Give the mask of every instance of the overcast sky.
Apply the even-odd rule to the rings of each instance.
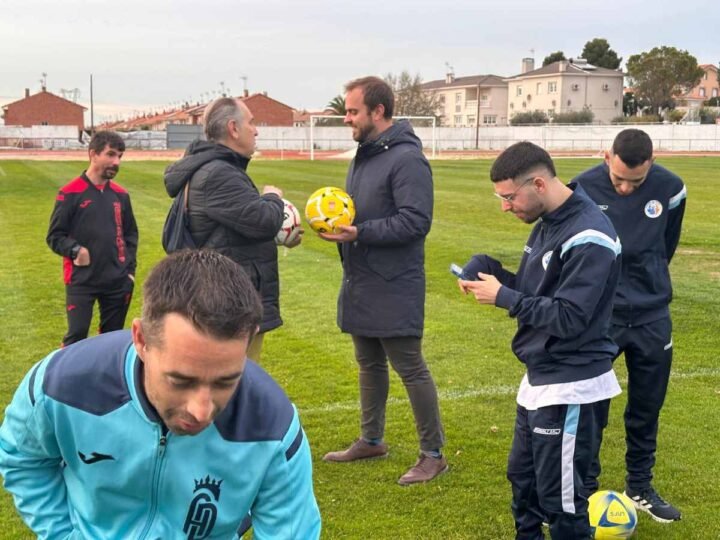
[[[0,5],[0,105],[22,98],[26,87],[37,93],[43,71],[47,74],[47,90],[60,94],[60,89],[80,89],[80,103],[89,107],[89,75],[93,73],[96,115],[125,114],[148,107],[165,107],[184,100],[196,101],[224,87],[234,94],[242,93],[245,76],[249,92],[263,92],[295,108],[321,109],[353,77],[407,70],[427,81],[443,78],[448,62],[458,76],[493,73],[504,77],[518,74],[523,56],[534,56],[538,67],[547,54],[561,49],[568,56],[578,56],[587,40],[603,36],[622,58],[665,44],[687,50],[702,63],[719,63],[720,53],[717,26],[720,16],[720,1],[699,0],[689,4],[677,1],[605,0],[597,3],[584,0],[506,0],[498,3],[475,0],[398,0],[345,2],[325,0],[261,0],[123,0],[114,2],[95,0],[1,0]]]

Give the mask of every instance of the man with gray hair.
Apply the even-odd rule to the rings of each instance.
[[[164,179],[167,193],[173,198],[186,190],[190,232],[197,247],[213,249],[227,256],[244,268],[262,298],[263,316],[259,331],[248,349],[248,357],[259,361],[264,333],[279,327],[282,323],[279,310],[279,280],[276,245],[274,239],[282,225],[284,217],[284,206],[281,189],[271,185],[263,186],[261,193],[245,171],[254,152],[257,133],[253,115],[241,99],[221,97],[206,106],[203,122],[207,141],[196,140],[188,148],[184,157],[167,168]],[[293,247],[301,242],[300,234],[287,247]]]

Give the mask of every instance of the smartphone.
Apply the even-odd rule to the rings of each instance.
[[[462,267],[454,263],[450,263],[450,272],[456,276],[461,279],[465,280],[469,279],[466,276]]]

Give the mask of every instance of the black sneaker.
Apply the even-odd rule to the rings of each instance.
[[[624,494],[631,499],[636,509],[641,510],[647,513],[656,521],[663,523],[668,523],[681,520],[681,512],[669,503],[662,499],[662,498],[651,485],[647,488],[636,491],[630,488],[626,488]]]

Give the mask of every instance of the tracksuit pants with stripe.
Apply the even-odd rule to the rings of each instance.
[[[516,540],[543,540],[542,521],[548,522],[552,540],[583,540],[592,538],[588,515],[587,491],[584,485],[590,466],[600,446],[602,431],[607,422],[610,399],[579,405],[553,405],[530,411],[518,404],[513,442],[509,458],[507,476],[512,486],[512,508],[516,529]]]

